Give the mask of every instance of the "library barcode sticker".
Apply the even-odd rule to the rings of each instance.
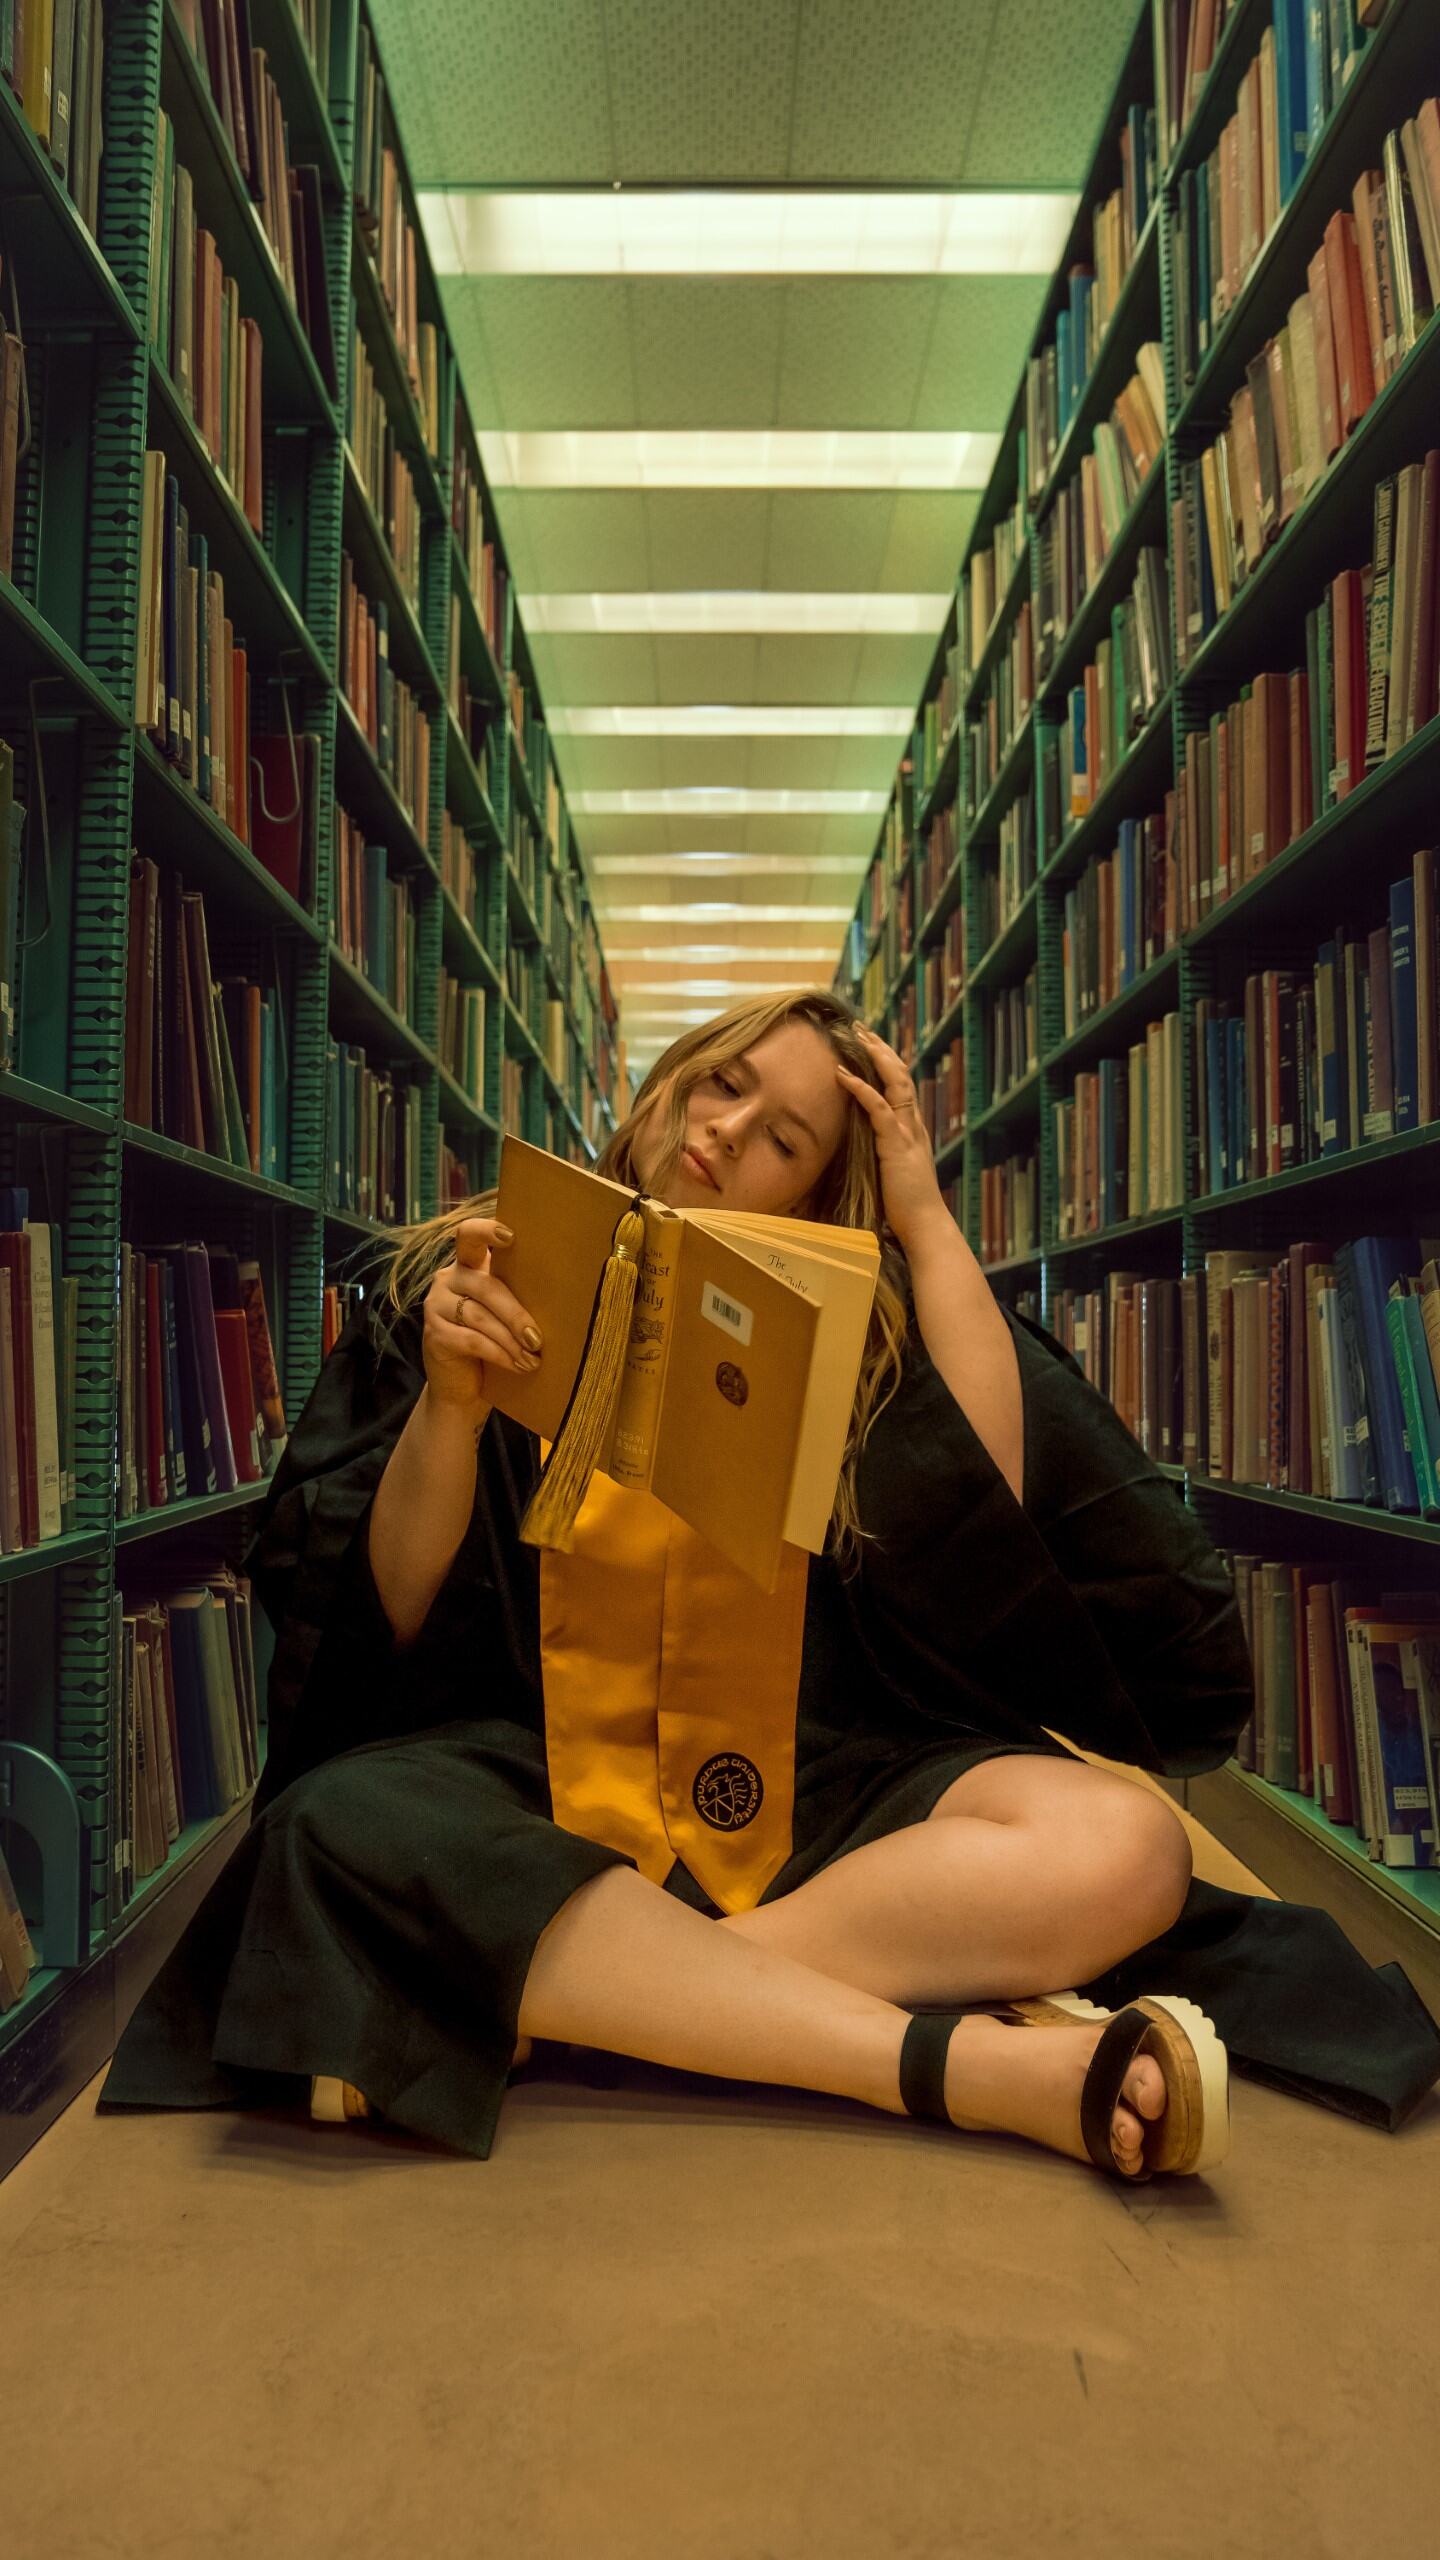
[[[707,1282],[702,1289],[701,1312],[705,1318],[716,1325],[742,1346],[749,1346],[753,1325],[752,1311],[727,1295],[717,1284]]]

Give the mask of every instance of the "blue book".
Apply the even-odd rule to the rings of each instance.
[[[1248,1108],[1246,1062],[1246,1035],[1243,1017],[1235,1016],[1226,1023],[1227,1066],[1226,1087],[1228,1137],[1227,1187],[1237,1187],[1245,1181],[1248,1162]]]
[[[1326,0],[1305,0],[1305,94],[1308,143],[1312,149],[1322,132],[1329,112],[1329,41]]]
[[[1309,140],[1305,37],[1306,0],[1274,0],[1274,24],[1276,55],[1276,105],[1278,136],[1277,171],[1281,205],[1289,201],[1305,162]]]
[[[1076,274],[1069,279],[1071,338],[1072,406],[1078,405],[1080,394],[1089,372],[1090,356],[1088,343],[1089,307],[1095,282],[1092,276]]]
[[[1426,1518],[1440,1517],[1440,1490],[1437,1486],[1436,1463],[1440,1450],[1440,1411],[1436,1410],[1435,1388],[1418,1297],[1393,1293],[1386,1300],[1385,1317],[1400,1395],[1407,1449],[1415,1477],[1421,1513]],[[1414,1330],[1405,1310],[1414,1308]],[[1421,1371],[1429,1398],[1422,1390]],[[1419,1363],[1415,1355],[1418,1336]]]
[[[1418,1264],[1417,1246],[1413,1236],[1362,1236],[1352,1246],[1368,1406],[1383,1502],[1390,1511],[1412,1513],[1418,1509],[1418,1491],[1407,1447],[1401,1398],[1383,1311],[1392,1281],[1407,1278]]]
[[[1377,1440],[1372,1421],[1375,1400],[1369,1383],[1360,1319],[1360,1310],[1352,1244],[1342,1244],[1334,1250],[1338,1326],[1337,1353],[1342,1359],[1347,1383],[1347,1396],[1354,1423],[1354,1453],[1358,1473],[1353,1498],[1377,1508],[1383,1505]]]
[[[1058,317],[1056,331],[1057,399],[1059,433],[1063,437],[1073,413],[1074,387],[1071,354],[1071,322],[1068,312],[1062,311]]]
[[[1210,1017],[1205,1024],[1205,1096],[1207,1139],[1207,1189],[1213,1191],[1225,1188],[1228,1155],[1225,1143],[1225,1078],[1223,1044],[1223,1025],[1218,1017]]]
[[[181,1380],[173,1270],[167,1258],[159,1259],[159,1279],[163,1357],[162,1402],[164,1421],[166,1466],[171,1500],[185,1499],[189,1487],[183,1431]]]
[[[1394,1133],[1418,1126],[1418,1016],[1415,959],[1415,909],[1413,880],[1409,875],[1389,886],[1389,906],[1391,987],[1390,1001],[1394,1096]]]

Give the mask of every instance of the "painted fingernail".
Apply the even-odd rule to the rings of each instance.
[[[522,1353],[518,1355],[520,1368],[527,1372],[534,1372],[540,1365],[539,1358],[526,1353]]]
[[[523,1341],[532,1351],[538,1354],[542,1347],[542,1337],[536,1328],[532,1325],[524,1328],[522,1334]]]
[[[494,1225],[494,1231],[497,1241],[503,1244],[513,1244],[515,1238],[514,1231],[506,1224],[496,1221]]]

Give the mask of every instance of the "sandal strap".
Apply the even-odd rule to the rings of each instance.
[[[944,2099],[945,2065],[952,2033],[967,2012],[961,2009],[917,2013],[913,2016],[902,2041],[899,2068],[900,2095],[908,2113],[952,2124]]]
[[[1112,2115],[1121,2095],[1124,2078],[1135,2055],[1155,2021],[1142,2009],[1132,2005],[1119,2010],[1107,2023],[1089,2064],[1082,2090],[1080,2112],[1081,2131],[1092,2163],[1114,2175],[1128,2175],[1117,2167],[1111,2140]]]

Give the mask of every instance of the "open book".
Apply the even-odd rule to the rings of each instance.
[[[870,1231],[749,1213],[672,1208],[647,1196],[643,1203],[646,1239],[615,1412],[597,1463],[620,1485],[649,1491],[767,1590],[776,1585],[782,1541],[821,1553],[832,1511],[879,1268],[879,1242]],[[617,1221],[635,1197],[629,1189],[507,1136],[502,1147],[497,1217],[515,1231],[515,1245],[495,1252],[491,1266],[537,1322],[545,1346],[540,1368],[531,1374],[488,1369],[489,1391],[498,1409],[553,1443],[582,1359],[596,1293]]]

